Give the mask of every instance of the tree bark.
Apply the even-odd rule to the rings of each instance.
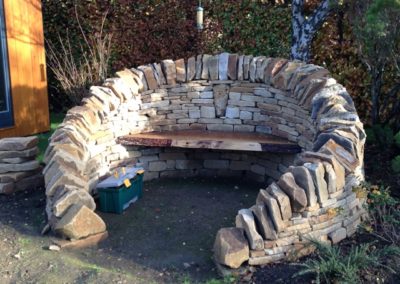
[[[311,46],[312,41],[316,33],[324,22],[329,14],[332,6],[332,2],[337,2],[337,0],[322,0],[320,4],[314,12],[310,16],[306,18],[304,11],[304,0],[292,0],[292,37],[291,58],[303,61],[308,62],[310,58]]]

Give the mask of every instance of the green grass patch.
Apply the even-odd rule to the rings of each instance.
[[[39,141],[38,145],[39,149],[39,154],[37,158],[38,162],[43,162],[43,160],[44,154],[49,142],[49,139],[56,129],[62,122],[65,116],[65,114],[61,113],[51,113],[50,116],[50,131],[38,135]]]

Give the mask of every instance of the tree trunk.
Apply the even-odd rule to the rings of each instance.
[[[326,19],[331,9],[330,4],[333,0],[322,0],[320,4],[316,10],[306,19],[304,12],[304,0],[292,0],[292,37],[291,58],[307,62],[309,61],[312,41],[316,33]]]

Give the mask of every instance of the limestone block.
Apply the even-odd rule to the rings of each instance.
[[[163,60],[161,63],[164,74],[168,85],[176,85],[176,69],[175,62],[172,60]]]
[[[15,150],[11,150],[1,151],[0,149],[0,159],[15,158],[30,158],[35,157],[38,153],[39,151],[37,147],[35,145],[34,147],[24,150],[19,151]]]
[[[195,57],[190,57],[187,62],[186,70],[187,68],[186,77],[186,81],[189,82],[193,80],[194,80],[196,73],[196,61]]]
[[[253,57],[253,56],[249,55],[251,56],[246,56],[244,57],[243,66],[243,78],[244,80],[248,80],[250,76],[249,71],[250,73],[250,62],[252,61]]]
[[[215,118],[216,116],[216,112],[215,107],[207,106],[201,106],[200,110],[200,114],[201,118]]]
[[[64,190],[65,188],[65,192],[53,205],[53,212],[56,217],[61,217],[65,214],[69,207],[75,204],[78,205],[85,205],[89,209],[93,211],[96,207],[96,205],[93,198],[88,192],[80,190],[76,187],[69,185],[65,185]]]
[[[290,201],[289,197],[281,190],[275,182],[273,182],[273,183],[269,185],[267,189],[266,189],[269,194],[277,200],[280,207],[281,213],[283,220],[288,220],[292,217],[292,213]]]
[[[247,209],[241,209],[236,217],[235,224],[236,222],[236,227],[241,228],[245,231],[246,238],[248,239],[250,247],[253,250],[263,250],[264,246],[264,244],[263,240],[261,236],[257,231],[255,222],[254,217],[251,210]]]
[[[209,79],[210,81],[214,81],[218,80],[218,55],[213,55],[215,56],[210,56],[210,58],[208,60],[208,73]],[[204,64],[203,65],[204,67]]]
[[[218,231],[213,248],[215,260],[219,263],[235,269],[240,267],[242,263],[249,259],[249,246],[247,241],[244,235],[243,229],[235,228],[223,228]]]
[[[346,238],[347,234],[346,230],[345,228],[341,228],[337,230],[333,232],[331,232],[328,236],[330,240],[331,240],[333,244],[339,243],[342,240]]]
[[[345,169],[347,173],[351,173],[355,171],[356,168],[360,165],[360,161],[357,160],[351,153],[346,150],[341,146],[337,144],[334,140],[330,139],[323,145],[319,151],[319,152],[333,155],[340,163]]]
[[[221,53],[219,56],[219,80],[228,80],[228,69],[229,57],[230,57],[229,53]]]
[[[213,87],[214,99],[214,103],[217,117],[220,117],[225,115],[225,111],[227,107],[228,100],[229,88],[227,85],[222,84],[220,85],[216,85]]]
[[[235,107],[227,106],[226,110],[225,117],[233,119],[238,118],[239,118],[239,115],[240,111],[238,107]]]
[[[186,71],[185,60],[183,59],[179,59],[175,61],[176,71],[176,79],[178,83],[182,83],[186,81]]]
[[[241,81],[244,80],[244,72],[243,68],[244,60],[244,55],[240,55],[238,59],[238,65],[237,80]]]
[[[158,88],[158,83],[154,74],[153,69],[150,64],[145,66],[142,66],[138,67],[138,69],[143,71],[144,75],[145,78],[147,83],[148,89],[153,90]]]
[[[260,190],[260,191],[257,197],[256,202],[257,205],[264,205],[267,207],[269,215],[271,218],[275,228],[277,232],[280,232],[284,230],[287,226],[287,224],[283,221],[280,209],[277,200],[272,197],[266,190]]]
[[[38,137],[34,136],[29,136],[31,137],[18,137],[4,138],[0,139],[0,151],[23,151],[34,147],[37,146],[38,142]]]
[[[142,90],[143,86],[142,87],[142,82],[139,82],[137,77],[131,70],[127,69],[123,69],[123,70],[116,72],[116,75],[123,80],[125,84],[130,90],[131,94],[138,94],[138,92]]]
[[[299,166],[297,167],[290,167],[289,170],[293,175],[295,179],[295,181],[299,186],[305,190],[307,197],[307,206],[310,207],[314,207],[317,203],[317,196],[316,196],[314,183],[311,175],[309,171],[303,166]]]
[[[326,201],[329,197],[328,189],[327,186],[326,182],[324,178],[325,174],[325,170],[322,163],[305,163],[304,165],[309,171],[313,179],[318,199],[319,202],[322,203]]]
[[[100,217],[87,207],[83,205],[72,205],[67,212],[55,226],[55,231],[60,234],[70,239],[81,239],[93,235],[104,232],[106,230],[106,226],[104,222]]]
[[[19,164],[14,164],[0,163],[0,174],[2,174],[10,172],[14,172],[31,171],[38,169],[39,167],[40,166],[38,161],[34,160],[32,161],[30,161]]]
[[[274,226],[271,219],[268,214],[267,209],[264,205],[255,205],[250,208],[254,215],[257,226],[257,227],[264,240],[276,240],[277,238],[277,234],[274,228]]]
[[[237,71],[238,55],[236,54],[231,54],[229,55],[228,64],[228,78],[232,80],[237,80],[237,76],[238,70]]]
[[[300,187],[296,184],[294,177],[292,173],[289,172],[282,175],[277,184],[289,197],[291,201],[291,204],[293,212],[302,212],[307,206],[307,197],[305,191]]]

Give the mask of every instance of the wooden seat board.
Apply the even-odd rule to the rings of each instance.
[[[185,131],[152,132],[123,136],[118,138],[118,143],[127,146],[141,146],[158,147],[197,148],[224,150],[252,151],[261,152],[292,153],[297,153],[302,150],[297,144],[276,136],[258,133],[243,133],[233,132],[211,131],[192,131],[189,130]]]

